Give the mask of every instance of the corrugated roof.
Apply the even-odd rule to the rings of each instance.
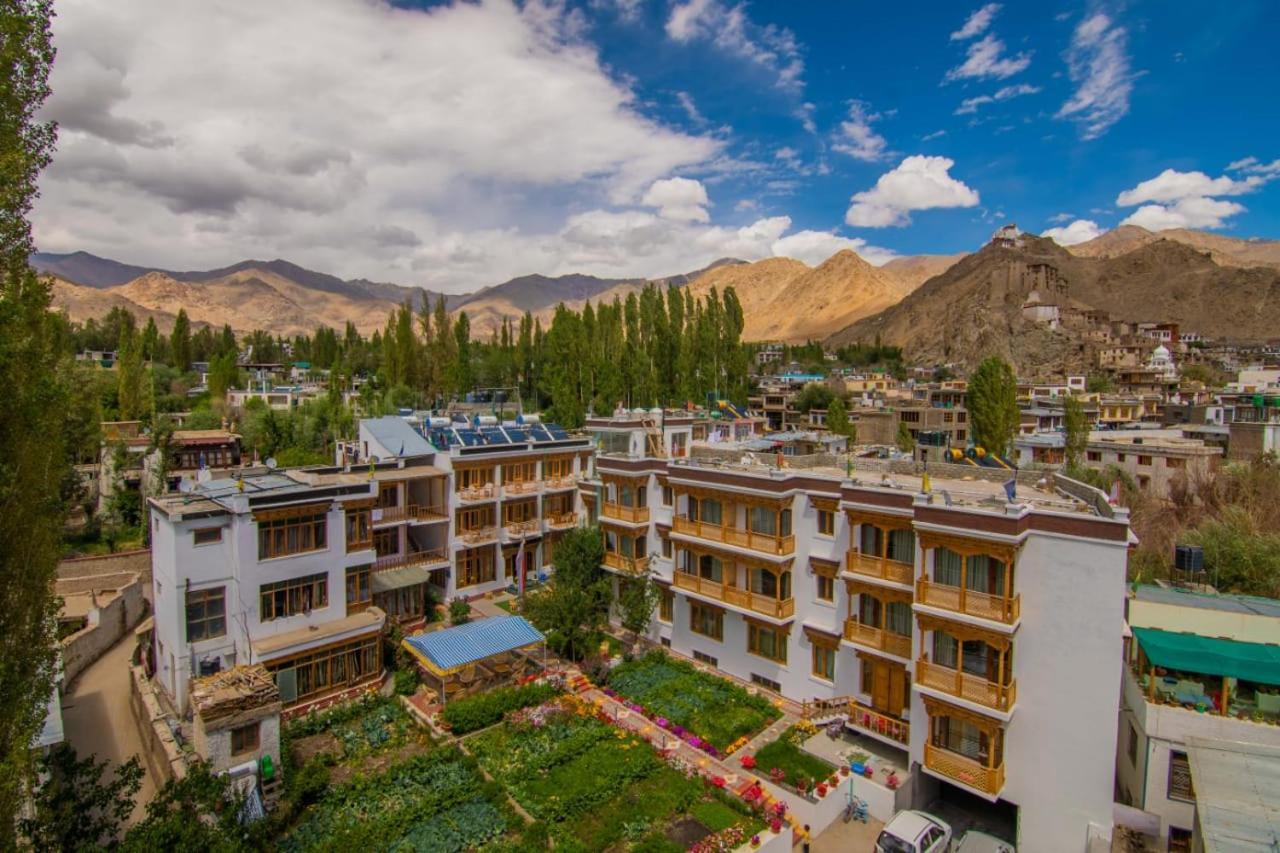
[[[361,425],[372,437],[388,451],[398,456],[418,456],[434,453],[436,449],[406,421],[396,416],[384,416],[377,418],[362,419]]]
[[[1260,744],[1228,742],[1189,737],[1186,743],[1196,801],[1196,816],[1206,853],[1246,853],[1251,850],[1272,853],[1280,848],[1280,801],[1275,794],[1280,788],[1280,748]]]
[[[480,620],[438,631],[404,638],[403,644],[436,674],[449,674],[469,664],[544,641],[544,636],[522,617],[512,615]]]

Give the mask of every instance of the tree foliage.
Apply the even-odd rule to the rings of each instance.
[[[1018,429],[1020,414],[1017,402],[1017,380],[1012,366],[996,355],[984,360],[970,377],[968,382],[967,405],[974,444],[999,457],[1006,457]]]
[[[847,408],[842,396],[835,395],[827,408],[826,425],[831,434],[849,437],[851,441],[856,439],[856,430],[849,420]]]
[[[526,595],[521,612],[546,635],[548,645],[558,654],[572,660],[580,660],[590,652],[606,619],[611,594],[609,581],[602,569],[603,543],[599,528],[592,527],[569,530],[556,545],[551,558],[555,571],[545,588]]]
[[[654,611],[657,606],[661,591],[653,581],[647,578],[624,579],[619,585],[618,605],[622,627],[631,632],[638,638],[648,631]]]
[[[80,851],[100,850],[111,846],[134,807],[134,798],[140,788],[143,770],[136,756],[121,766],[112,774],[106,761],[99,762],[92,756],[80,760],[69,745],[64,743],[55,747],[40,760],[40,775],[43,781],[34,791],[31,801],[31,814],[19,821],[19,830],[25,841],[35,850]]]
[[[1089,437],[1089,427],[1083,405],[1077,397],[1068,394],[1063,400],[1065,441],[1065,460],[1069,468],[1079,467],[1083,460]]]

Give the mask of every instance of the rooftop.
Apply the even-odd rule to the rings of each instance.
[[[1138,585],[1134,591],[1134,597],[1141,601],[1242,614],[1280,618],[1280,601],[1272,599],[1250,596],[1216,593],[1207,593],[1155,585]]]
[[[1197,820],[1205,852],[1212,853],[1219,851],[1265,851],[1272,853],[1280,847],[1280,802],[1275,795],[1280,789],[1280,747],[1187,738],[1187,750],[1196,798]]]

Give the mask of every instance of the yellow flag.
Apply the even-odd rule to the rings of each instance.
[[[931,483],[929,475],[926,470],[922,476],[922,492],[927,494],[931,493]]]

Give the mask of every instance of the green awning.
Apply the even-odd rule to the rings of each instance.
[[[406,587],[429,582],[432,570],[425,566],[414,565],[376,571],[371,573],[371,588],[374,593],[385,593]]]
[[[1227,676],[1264,684],[1280,686],[1280,646],[1206,637],[1191,634],[1170,632],[1149,628],[1134,628],[1133,632],[1146,656],[1154,665],[1184,672],[1216,676]]]

